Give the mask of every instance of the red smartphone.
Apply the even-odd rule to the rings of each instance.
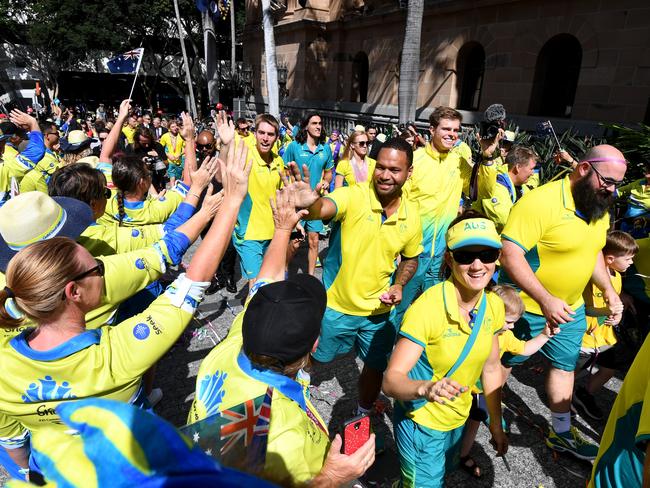
[[[350,455],[357,451],[361,446],[367,442],[370,436],[370,419],[368,415],[364,414],[346,421],[343,426],[343,453],[346,455]]]

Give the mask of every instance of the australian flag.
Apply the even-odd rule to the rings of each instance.
[[[551,122],[547,120],[548,121],[543,121],[538,123],[536,127],[537,136],[542,137],[553,134],[553,128]]]
[[[109,72],[114,74],[135,73],[138,71],[139,64],[142,58],[144,48],[138,48],[119,55],[114,58],[109,60],[107,64]]]

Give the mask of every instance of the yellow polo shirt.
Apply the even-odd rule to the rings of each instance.
[[[614,345],[617,341],[613,326],[605,325],[606,316],[587,316],[587,332],[583,335],[582,348],[595,348],[607,345]],[[592,306],[596,308],[603,308],[607,306],[603,298],[602,293],[594,284],[589,284],[587,290],[589,293],[585,300],[587,306]],[[614,275],[610,275],[612,285],[616,293],[620,294],[622,287],[622,279],[620,273],[614,271]],[[593,329],[591,333],[588,330]]]
[[[148,196],[143,201],[131,202],[124,200],[124,209],[125,215],[122,221],[122,226],[138,226],[163,223],[174,213],[180,204],[185,198],[189,189],[183,182],[177,181],[174,187],[166,192],[162,197],[156,198]],[[115,193],[107,202],[105,213],[96,221],[101,224],[110,225],[114,222],[119,222],[119,207],[117,197]]]
[[[359,183],[356,179],[352,164],[349,159],[344,159],[339,161],[336,170],[337,174],[343,176],[345,182],[349,186]],[[373,175],[376,162],[374,159],[367,157],[365,160],[368,166],[367,173],[367,178],[366,182],[372,181],[372,175]]]
[[[648,185],[646,179],[642,178],[617,189],[617,197],[628,200],[628,207],[626,215],[632,217],[639,215],[646,212],[650,209],[650,185]]]
[[[172,136],[170,132],[167,132],[161,136],[159,142],[163,147],[170,163],[177,165],[181,165],[181,157],[183,154],[185,143],[184,139],[181,137],[180,133],[176,135],[175,139],[175,143],[172,143]]]
[[[610,487],[614,488],[625,487],[640,487],[643,483],[643,470],[647,443],[650,442],[650,366],[650,338],[646,338],[632,365],[626,375],[622,386],[611,409],[605,429],[601,439],[598,454],[594,463],[589,488]]]
[[[574,309],[583,304],[582,293],[592,276],[598,255],[604,246],[609,225],[608,213],[595,223],[588,223],[577,215],[568,176],[564,179],[548,183],[524,195],[512,209],[508,220],[502,233],[502,237],[520,246],[525,252],[525,258],[541,284],[554,296],[563,300]],[[539,305],[522,290],[521,295],[528,312],[543,315]]]
[[[61,158],[54,152],[48,149],[46,149],[44,157],[37,164],[34,169],[26,173],[20,183],[20,192],[23,193],[31,191],[39,191],[48,194],[48,182],[52,175],[61,165]]]
[[[445,239],[445,234],[450,223],[458,214],[463,188],[471,177],[471,167],[462,163],[460,154],[453,150],[447,153],[440,153],[430,143],[414,152],[413,173],[404,188],[407,197],[418,204],[423,237],[422,244],[425,253],[431,256],[436,255],[440,257],[446,248]]]
[[[481,201],[487,198],[493,193],[496,183],[497,174],[505,174],[508,172],[508,168],[503,159],[499,156],[494,159],[489,161],[481,161],[477,173],[477,201]]]
[[[284,168],[283,158],[271,151],[271,161],[269,165],[263,160],[255,146],[250,146],[248,155],[252,160],[252,167],[249,177],[247,194],[240,208],[234,232],[235,238],[240,241],[247,240],[271,240],[274,232],[274,224],[271,207],[269,201],[275,199],[275,192],[282,187],[281,172]]]
[[[134,142],[134,136],[136,129],[129,127],[131,126],[125,125],[122,129],[122,133],[125,137],[128,144],[133,144]]]
[[[517,196],[515,187],[508,173],[497,175],[497,182],[493,187],[492,192],[489,197],[481,200],[477,200],[477,204],[478,210],[483,212],[487,217],[495,223],[496,229],[500,232],[506,224],[508,217],[513,206],[517,200]]]
[[[329,250],[323,266],[323,282],[327,290],[327,304],[329,308],[351,315],[364,316],[386,313],[391,309],[379,301],[379,296],[389,289],[391,277],[396,269],[395,261],[400,254],[408,258],[417,257],[422,251],[421,241],[422,235],[417,205],[407,198],[402,197],[397,211],[387,218],[383,217],[383,208],[376,195],[373,184],[339,188],[327,196],[336,206],[336,214],[334,218]]]
[[[421,346],[424,350],[413,369],[409,372],[409,377],[414,380],[439,381],[450,369],[460,355],[472,329],[460,315],[455,286],[450,279],[428,289],[416,300],[406,312],[399,335]],[[475,385],[480,376],[491,351],[494,334],[502,329],[505,319],[505,307],[503,301],[495,293],[486,292],[486,309],[481,329],[468,355],[450,378],[467,387]],[[452,402],[448,402],[444,405],[422,399],[407,403],[407,416],[417,423],[429,428],[441,431],[450,431],[464,424],[469,414],[472,398],[469,388]],[[482,296],[477,303],[481,304]]]
[[[153,224],[136,227],[129,227],[119,226],[118,222],[111,223],[93,224],[86,228],[77,240],[86,249],[94,256],[106,256],[116,254],[120,254],[147,247],[160,240],[164,236],[163,224]]]

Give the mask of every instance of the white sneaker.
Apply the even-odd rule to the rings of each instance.
[[[153,407],[158,404],[163,397],[163,393],[161,389],[159,388],[154,388],[148,396],[147,398],[150,405]]]

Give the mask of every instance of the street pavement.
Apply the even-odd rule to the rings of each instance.
[[[545,404],[543,360],[538,355],[514,370],[504,393],[505,417],[510,425],[510,448],[505,460],[495,457],[489,442],[489,433],[487,427],[481,426],[472,454],[483,470],[482,479],[475,479],[460,470],[447,476],[447,487],[525,487],[564,488],[583,487],[591,469],[591,463],[577,460],[566,455],[554,456],[544,443],[544,436],[550,423],[550,414]],[[184,426],[194,394],[197,371],[201,361],[215,345],[224,339],[235,316],[241,311],[246,292],[245,281],[240,279],[237,294],[230,294],[224,289],[206,298],[200,307],[196,318],[177,342],[158,364],[155,386],[162,388],[164,396],[155,411],[176,426]],[[361,364],[352,354],[337,359],[321,371],[312,371],[311,396],[314,404],[327,423],[331,435],[335,434],[345,420],[351,417],[357,401],[357,383]],[[399,462],[396,454],[389,408],[387,413],[373,421],[375,430],[384,439],[385,451],[377,456],[375,464],[361,480],[362,486],[373,487],[388,487],[399,478]],[[604,428],[605,420],[598,422],[584,420],[578,416],[574,422],[585,436],[597,442]],[[614,378],[606,386],[598,400],[603,412],[608,412],[621,385],[620,379]],[[303,246],[289,272],[302,272],[301,266],[306,266],[306,253]],[[326,240],[321,240],[321,262],[326,252]],[[195,245],[185,258],[188,263]],[[390,406],[390,400],[382,397]]]

